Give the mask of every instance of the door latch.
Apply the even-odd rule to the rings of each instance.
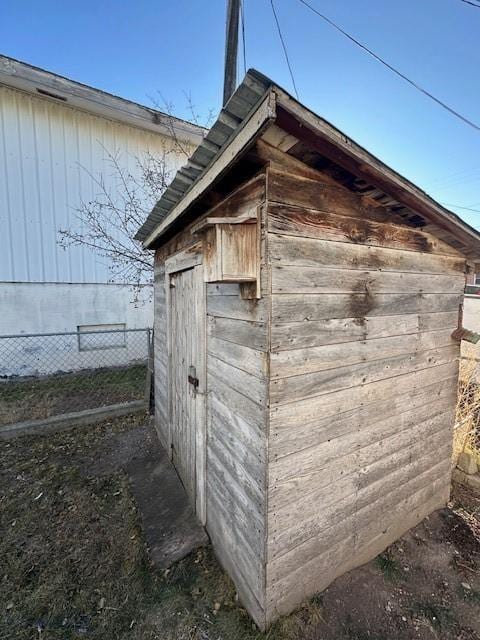
[[[192,384],[195,389],[197,389],[199,385],[199,381],[196,375],[196,367],[192,366],[189,367],[188,381],[191,385]]]

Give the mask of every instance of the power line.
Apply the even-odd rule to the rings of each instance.
[[[471,212],[478,213],[480,213],[480,210],[468,207],[462,206],[456,204],[450,203],[441,203],[445,206],[453,207]]]
[[[461,114],[453,108],[448,105],[421,86],[409,78],[400,71],[391,65],[370,49],[344,30],[337,24],[319,11],[305,0],[298,0],[323,20],[333,27],[348,39],[358,46],[391,71],[443,108],[466,124],[480,132],[480,126]]]
[[[460,0],[463,2],[477,8],[480,8],[480,4],[478,4],[470,0]]]
[[[270,0],[270,2],[276,24],[278,33],[283,49],[286,61],[289,71],[295,93],[297,100],[299,100],[299,97],[294,77],[287,50],[280,26],[273,0]]]

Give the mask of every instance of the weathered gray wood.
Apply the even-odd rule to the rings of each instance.
[[[392,219],[382,222],[372,219],[372,209],[366,209],[369,215],[365,215],[365,207],[358,203],[356,207],[343,207],[338,211],[337,199],[338,187],[329,189],[323,186],[319,189],[324,197],[318,200],[312,199],[312,209],[296,206],[292,206],[270,203],[269,208],[269,232],[373,246],[379,246],[428,253],[437,253],[447,255],[458,255],[452,247],[433,235],[417,229],[398,224]],[[296,193],[300,191],[306,181],[302,181],[301,186],[297,186]],[[310,186],[310,180],[306,184]]]
[[[264,405],[266,400],[267,386],[265,380],[252,375],[230,363],[227,363],[217,358],[210,351],[209,356],[209,369],[214,371],[217,378],[243,395],[262,406]]]
[[[392,490],[375,497],[372,502],[367,502],[361,509],[355,510],[346,518],[326,528],[317,535],[310,538],[303,543],[269,562],[270,579],[273,584],[284,576],[291,576],[298,573],[302,567],[308,576],[308,564],[332,546],[339,540],[349,538],[353,530],[357,538],[362,533],[362,529],[369,530],[369,526],[374,522],[373,529],[380,529],[382,525],[381,517],[388,515],[388,511],[404,500],[414,504],[421,502],[415,494],[425,489],[426,479],[432,484],[441,478],[444,483],[448,468],[447,460],[444,456],[440,461],[431,459],[427,470],[420,474],[407,474],[405,481],[401,485],[396,484]],[[442,472],[445,477],[440,477]]]
[[[246,320],[240,320],[231,318],[208,316],[208,325],[209,335],[213,338],[218,339],[264,352],[267,350],[267,342],[268,338],[267,327],[266,323],[253,322]]]
[[[289,294],[272,296],[272,313],[277,323],[285,323],[337,318],[359,318],[376,316],[401,315],[414,313],[419,314],[453,311],[457,310],[463,298],[462,294],[418,294],[414,293],[396,294],[370,294],[367,290],[365,293],[351,294]]]
[[[169,274],[185,270],[190,269],[202,263],[201,245],[197,243],[170,256],[165,262],[165,273]]]
[[[446,370],[443,366],[431,370],[431,384],[419,385],[414,386],[416,379],[412,377],[412,387],[401,386],[393,396],[381,397],[377,400],[345,410],[344,404],[346,392],[337,392],[338,401],[337,412],[324,418],[321,414],[315,424],[308,424],[304,429],[302,423],[293,428],[275,423],[271,426],[269,446],[269,458],[272,463],[284,456],[293,455],[299,451],[314,447],[360,430],[365,424],[375,429],[378,422],[387,421],[393,417],[404,420],[404,413],[409,410],[422,412],[426,406],[428,411],[432,411],[431,405],[435,404],[435,408],[442,406],[446,403],[456,404],[456,377],[443,378],[444,375],[452,375],[452,370]]]
[[[265,417],[263,411],[260,411],[260,405],[230,386],[227,381],[217,377],[215,368],[211,367],[210,358],[208,358],[207,379],[209,394],[216,396],[224,405],[229,407],[233,412],[254,428],[261,432],[265,432]]]
[[[259,378],[265,381],[266,379],[268,363],[267,354],[263,351],[251,348],[248,346],[237,344],[217,338],[209,333],[208,342],[208,352],[216,358],[221,360],[226,363],[234,362],[236,367],[249,374]]]
[[[414,273],[386,272],[377,270],[365,271],[346,269],[332,269],[298,266],[292,266],[274,265],[272,269],[272,293],[362,293],[366,292],[370,294],[381,293],[406,293],[413,294],[417,293],[454,294],[462,293],[465,286],[465,279],[463,273],[456,276],[448,275],[432,274],[427,277]]]
[[[167,306],[165,284],[165,274],[164,263],[155,259],[154,272],[154,357],[155,381],[155,427],[164,448],[169,449],[168,393],[168,364],[167,341]]]
[[[218,295],[207,295],[207,313],[212,316],[259,322],[266,322],[268,314],[265,297],[259,300],[253,299],[246,300],[241,298],[237,295],[228,296]]]
[[[233,410],[222,403],[216,395],[211,394],[209,401],[209,423],[212,429],[221,430],[223,441],[234,451],[238,446],[241,451],[252,458],[247,462],[247,466],[255,465],[255,474],[260,473],[259,470],[265,475],[266,454],[265,441],[265,433],[247,422]]]
[[[244,575],[244,569],[245,563],[242,557],[237,550],[238,548],[232,536],[231,524],[221,516],[221,511],[215,509],[215,502],[212,508],[213,514],[209,521],[209,531],[215,553],[220,563],[233,580],[237,588],[240,600],[245,606],[256,622],[262,629],[265,625],[265,611],[264,606],[265,592],[255,595],[252,589],[250,577]]]
[[[326,418],[340,412],[371,403],[381,399],[408,392],[416,387],[425,386],[434,382],[448,379],[458,375],[458,361],[452,361],[444,364],[415,371],[409,371],[394,378],[388,378],[364,385],[327,394],[317,396],[291,403],[276,406],[271,408],[270,423],[271,430],[296,429],[299,434],[301,429],[314,429],[322,418]]]
[[[313,347],[271,353],[271,375],[272,379],[305,374],[348,366],[362,362],[366,363],[375,360],[383,360],[407,354],[411,354],[457,344],[451,337],[451,329],[436,331],[381,338]]]
[[[404,335],[410,335],[422,332],[448,329],[452,331],[458,326],[458,310],[447,312],[386,316],[360,318],[326,318],[316,321],[303,321],[277,324],[273,323],[271,329],[271,345],[272,351],[283,351],[293,349],[301,349],[325,345]]]
[[[269,234],[268,238],[269,248],[269,254],[273,264],[279,263],[283,266],[290,265],[319,268],[326,267],[363,270],[378,269],[389,271],[441,274],[462,274],[465,270],[465,260],[461,258],[387,248],[309,238],[274,234]]]
[[[436,468],[430,470],[363,510],[362,519],[368,519],[374,523],[373,527],[384,527],[377,534],[369,529],[365,531],[372,537],[367,544],[363,538],[359,543],[356,524],[358,513],[349,521],[340,523],[317,538],[317,549],[309,550],[309,560],[304,564],[297,559],[295,569],[278,580],[274,579],[273,568],[269,567],[267,606],[270,616],[275,617],[287,612],[314,593],[327,587],[336,577],[360,564],[367,562],[433,510],[446,503],[448,488],[448,465],[445,460],[438,464]],[[281,564],[285,566],[286,558],[282,556]]]
[[[315,449],[307,449],[270,464],[269,482],[270,484],[269,509],[279,515],[295,509],[296,500],[305,504],[308,495],[312,496],[329,485],[331,492],[336,492],[336,482],[362,469],[362,475],[356,478],[356,490],[369,481],[368,476],[370,466],[375,464],[377,469],[385,466],[394,469],[397,457],[406,450],[408,455],[412,447],[418,446],[423,452],[427,447],[423,441],[438,434],[438,440],[448,445],[454,420],[452,404],[444,403],[439,414],[433,409],[430,417],[422,415],[417,424],[413,420],[405,425],[398,421],[400,431],[386,434],[382,438],[381,425],[371,431],[371,442],[368,441],[368,434],[362,434],[365,439],[363,443],[360,436],[355,440],[355,435],[330,443],[323,443]],[[326,459],[315,457],[317,451],[325,453]],[[285,525],[295,523],[289,517],[285,517]],[[392,417],[387,429],[396,421]],[[381,473],[386,476],[389,471],[384,469]],[[340,448],[346,443],[346,449]],[[363,430],[368,431],[368,425]]]
[[[289,133],[305,140],[321,153],[363,179],[368,183],[373,184],[398,202],[426,217],[428,221],[438,225],[454,246],[474,250],[476,240],[474,231],[454,215],[397,173],[387,167],[380,161],[321,118],[304,108],[284,91],[275,89],[277,96],[277,112],[284,115],[282,127]]]
[[[302,499],[303,511],[297,506],[294,502],[289,509],[274,513],[269,520],[269,540],[268,553],[271,560],[306,542],[317,535],[323,530],[352,515],[385,494],[393,490],[414,475],[418,475],[432,467],[438,460],[433,461],[430,451],[426,452],[417,444],[415,451],[408,447],[399,451],[393,456],[385,456],[384,460],[373,460],[365,471],[356,470],[347,478],[340,478],[338,487],[330,485],[310,496],[310,504],[318,504],[318,509],[305,511],[305,501]],[[445,459],[448,455],[449,441],[438,432],[431,437],[427,437],[425,444],[433,447]],[[362,485],[358,486],[358,479],[362,480]]]
[[[270,400],[272,405],[290,403],[316,396],[324,395],[340,390],[368,384],[385,379],[391,379],[393,386],[395,377],[405,373],[429,368],[454,361],[458,356],[458,345],[453,345],[412,354],[399,355],[369,362],[350,365],[334,369],[272,380],[270,386]]]
[[[173,460],[185,487],[196,507],[196,511],[201,521],[205,522],[206,502],[205,492],[206,482],[206,435],[205,412],[206,373],[205,364],[205,288],[203,280],[203,270],[201,264],[185,270],[191,255],[187,258],[175,256],[167,261],[173,269],[181,269],[170,273],[170,298],[168,311],[169,315],[169,337],[171,352],[169,397],[171,398],[169,415],[171,446]],[[197,389],[189,381],[190,367],[194,367],[198,383]]]

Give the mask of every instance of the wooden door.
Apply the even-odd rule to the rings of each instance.
[[[205,481],[205,310],[203,271],[201,264],[191,268],[169,274],[170,311],[169,315],[170,371],[170,423],[172,460],[201,520],[204,521]]]

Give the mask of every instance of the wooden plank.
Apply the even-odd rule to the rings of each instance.
[[[340,540],[349,538],[353,531],[356,537],[361,533],[363,528],[368,529],[372,523],[376,530],[381,527],[383,517],[388,515],[389,510],[394,508],[403,501],[414,505],[423,500],[416,496],[417,491],[420,495],[437,480],[444,482],[449,460],[442,449],[442,459],[438,461],[431,458],[430,464],[424,472],[418,475],[414,473],[408,475],[405,482],[400,485],[396,485],[392,490],[379,496],[374,500],[366,504],[332,526],[328,526],[316,535],[308,539],[304,543],[269,561],[268,566],[269,578],[272,584],[281,580],[285,576],[296,574],[303,569],[307,573],[306,569],[310,562],[326,551],[334,544]]]
[[[335,578],[349,570],[366,562],[374,557],[395,540],[427,515],[437,508],[445,504],[446,498],[445,463],[438,464],[434,470],[422,475],[423,486],[405,497],[399,490],[393,500],[390,495],[382,505],[373,504],[370,511],[370,518],[375,518],[372,512],[376,509],[382,514],[384,527],[381,535],[373,538],[368,545],[358,546],[356,528],[349,522],[340,524],[335,531],[330,531],[328,540],[318,540],[320,549],[323,541],[322,551],[313,557],[304,565],[297,565],[297,569],[278,580],[273,580],[270,576],[272,572],[269,564],[267,568],[267,619],[271,620],[289,611],[314,593],[325,589]],[[341,535],[346,531],[350,532],[346,538]],[[373,523],[378,526],[376,518]]]
[[[193,351],[192,355],[195,360],[199,382],[198,387],[193,393],[195,404],[195,461],[196,483],[196,511],[201,524],[206,525],[206,497],[207,475],[207,436],[206,413],[207,376],[206,351],[207,340],[206,325],[206,288],[204,283],[203,264],[194,268],[194,326]]]
[[[374,360],[391,358],[402,355],[415,353],[457,344],[451,337],[451,328],[446,330],[404,335],[328,345],[272,353],[270,358],[271,366],[271,378],[279,378],[300,375],[337,368]]]
[[[348,475],[337,480],[334,486],[330,485],[324,486],[306,496],[302,495],[298,503],[294,501],[284,508],[270,513],[268,520],[269,539],[268,544],[268,558],[272,560],[316,536],[323,530],[336,524],[343,519],[377,499],[382,493],[386,494],[407,479],[428,469],[437,463],[439,459],[433,459],[430,451],[420,450],[416,456],[407,447],[390,459],[393,467],[387,469],[384,477],[378,478],[361,487],[356,486],[362,472],[355,469]],[[434,445],[441,459],[449,459],[451,451],[450,443],[446,443],[437,434],[428,440],[428,444]],[[382,469],[382,461],[375,460],[368,468],[368,473],[372,472],[372,477]],[[311,509],[312,504],[319,505],[316,509]]]
[[[312,199],[312,208],[298,207],[298,202],[291,205],[270,203],[268,209],[268,228],[270,232],[305,237],[406,250],[427,253],[433,253],[458,256],[457,252],[449,245],[429,233],[404,225],[395,224],[395,218],[382,222],[372,219],[372,208],[367,209],[358,199],[355,208],[341,207],[338,211],[337,198],[337,189],[330,189],[331,193],[324,188],[317,188],[322,194],[318,200]],[[297,186],[304,196],[305,180],[299,180]],[[289,182],[295,182],[289,176]]]
[[[223,441],[218,438],[210,438],[209,443],[208,457],[209,463],[209,476],[211,484],[218,484],[218,491],[230,493],[230,506],[233,512],[241,510],[244,516],[246,530],[250,521],[251,525],[261,529],[264,524],[263,512],[265,495],[264,488],[264,482],[258,482],[254,476],[247,474],[241,460],[237,459],[235,455]],[[257,552],[262,548],[264,540],[260,540]]]
[[[207,297],[216,296],[240,296],[240,291],[239,284],[235,283],[210,283],[206,283]]]
[[[387,316],[367,317],[361,320],[357,318],[326,318],[316,321],[304,321],[280,324],[273,323],[271,330],[272,351],[281,351],[293,349],[301,349],[330,344],[382,338],[398,335],[416,334],[420,332],[447,329],[453,331],[458,325],[458,310],[448,312]]]
[[[209,402],[208,406],[209,422],[212,433],[222,430],[222,438],[233,451],[235,447],[240,447],[242,451],[248,452],[252,459],[248,461],[248,465],[256,465],[264,470],[264,465],[266,461],[266,443],[265,432],[248,423],[239,415],[229,407],[219,400],[217,396],[213,394],[209,394]]]
[[[165,273],[170,274],[193,268],[202,263],[202,252],[200,243],[195,244],[186,249],[178,252],[168,257],[165,261]]]
[[[207,385],[209,390],[209,394],[215,395],[221,403],[230,408],[232,412],[240,417],[254,429],[260,432],[264,432],[265,428],[265,413],[264,408],[250,398],[244,395],[229,385],[229,381],[217,376],[217,370],[211,363],[211,358],[208,358],[207,367]]]
[[[228,281],[251,280],[255,280],[257,275],[257,224],[235,224],[233,225],[221,225],[220,229],[221,255],[222,280]]]
[[[423,411],[425,406],[429,407],[433,404],[440,406],[445,402],[456,403],[457,383],[456,377],[442,378],[453,374],[443,366],[432,370],[432,383],[423,385],[402,386],[398,391],[392,386],[389,393],[372,402],[345,410],[344,404],[346,392],[337,392],[338,400],[337,412],[332,415],[327,411],[326,417],[320,416],[315,424],[308,424],[304,429],[302,423],[292,428],[287,422],[285,427],[280,423],[275,422],[270,428],[269,457],[273,462],[285,456],[294,454],[299,451],[318,446],[325,442],[332,442],[341,437],[362,429],[364,425],[370,425],[373,430],[377,423],[395,417],[399,420],[405,420],[404,413],[408,411]]]
[[[325,177],[320,181],[316,178],[301,176],[297,173],[279,170],[275,167],[270,167],[267,173],[267,198],[270,208],[271,204],[290,205],[299,208],[304,208],[335,213],[348,216],[357,216],[368,219],[370,215],[374,219],[387,219],[383,210],[377,211],[372,207],[364,206],[360,196],[344,188],[339,184],[335,185]]]
[[[216,217],[208,216],[204,218],[199,222],[193,225],[191,229],[191,234],[197,234],[202,231],[211,226],[228,224],[229,225],[236,225],[251,222],[256,222],[257,214],[256,206],[254,206],[251,211],[229,217]]]
[[[220,511],[216,509],[216,503],[209,501],[208,509],[208,513],[211,514],[208,518],[209,525],[208,530],[215,553],[221,564],[235,584],[239,594],[240,600],[246,607],[258,625],[264,628],[265,624],[265,619],[264,604],[265,594],[264,590],[255,595],[252,589],[252,582],[249,576],[244,576],[244,568],[245,564],[235,551],[236,547],[232,537],[232,530],[228,522],[223,519],[219,516]],[[264,564],[261,559],[258,564],[263,580],[265,575]]]
[[[362,475],[356,478],[356,491],[365,483],[373,481],[370,466],[375,463],[377,470],[386,466],[394,466],[397,454],[418,445],[423,452],[428,448],[422,440],[439,433],[443,443],[451,446],[451,436],[454,420],[454,404],[445,401],[438,410],[430,406],[430,415],[423,406],[418,422],[413,414],[406,413],[399,419],[392,416],[387,422],[384,433],[382,433],[382,425],[378,423],[370,430],[367,424],[356,433],[349,434],[332,442],[325,442],[270,463],[269,472],[269,510],[276,513],[295,511],[295,501],[306,503],[308,495],[317,497],[319,491],[328,486],[332,492],[336,492],[336,482],[362,469]],[[388,474],[388,469],[384,469],[379,476]],[[394,431],[396,424],[399,431]],[[342,495],[343,491],[336,495]]]
[[[439,226],[442,231],[451,238],[453,245],[463,244],[471,250],[479,252],[475,248],[478,243],[477,233],[454,214],[440,205],[410,182],[395,172],[327,122],[302,106],[280,88],[277,94],[277,125],[288,133],[306,142],[320,153],[367,182],[375,186],[405,206]]]
[[[208,330],[211,337],[239,345],[243,345],[252,349],[264,352],[267,350],[267,326],[265,323],[251,322],[247,320],[241,320],[229,318],[208,316]]]
[[[413,476],[423,473],[436,464],[437,459],[432,459],[431,451],[426,451],[417,444],[416,449],[406,448],[397,453],[395,457],[388,458],[392,465],[385,469],[381,461],[372,461],[366,473],[382,473],[382,477],[370,480],[368,484],[355,488],[355,482],[360,477],[365,484],[367,480],[356,471],[352,473],[351,486],[346,490],[344,478],[340,480],[343,490],[337,492],[337,487],[323,488],[322,492],[310,496],[310,504],[319,504],[316,510],[306,509],[303,501],[303,512],[294,504],[286,510],[282,510],[269,519],[268,559],[271,560],[306,542],[327,528],[333,526],[402,484]],[[434,446],[441,460],[449,459],[450,445],[436,433],[434,437],[429,437],[424,444]],[[318,497],[319,502],[314,503]]]
[[[435,382],[453,378],[458,375],[458,360],[440,365],[414,371],[409,371],[393,378],[388,378],[364,385],[314,397],[283,405],[272,407],[270,413],[270,428],[272,432],[278,432],[285,429],[296,431],[298,437],[302,437],[302,430],[314,429],[320,421],[336,414],[375,402],[381,399],[409,392],[413,389],[431,384]]]
[[[365,270],[380,269],[384,271],[396,271],[405,273],[454,274],[463,274],[465,270],[465,260],[461,258],[432,254],[388,248],[309,238],[302,238],[289,235],[268,234],[269,255],[272,263],[279,262],[283,267],[288,265],[319,268],[324,267]]]
[[[208,498],[209,504],[209,521],[210,527],[220,519],[229,529],[226,541],[229,547],[232,558],[237,562],[245,576],[249,578],[251,589],[260,596],[262,583],[262,568],[259,564],[259,560],[265,552],[263,543],[264,525],[244,512],[240,511],[235,497],[230,492],[222,475],[217,475],[216,471],[209,480],[208,488],[209,494]]]
[[[216,358],[234,366],[249,374],[266,381],[268,358],[265,352],[250,348],[250,347],[219,339],[209,334],[208,343],[208,352]]]
[[[465,287],[465,279],[463,274],[455,275],[448,275],[432,274],[427,277],[414,273],[388,272],[377,270],[370,270],[366,271],[347,269],[334,269],[299,266],[290,266],[276,265],[271,268],[272,288],[272,294],[294,293],[298,294],[319,293],[353,293],[366,292],[370,294],[379,293],[427,293],[446,294],[453,293],[462,294]]]
[[[419,314],[456,311],[464,298],[461,294],[418,294],[414,293],[396,294],[372,294],[366,292],[355,294],[286,294],[272,296],[272,315],[277,324],[337,318],[356,318],[413,314]],[[217,315],[221,313],[221,309],[216,308]]]
[[[223,382],[257,404],[262,406],[266,403],[267,387],[265,381],[235,366],[235,363],[227,363],[221,360],[209,353],[208,364],[209,371],[215,371],[215,377]]]
[[[265,299],[255,300],[257,299],[242,299],[236,295],[228,296],[212,295],[208,295],[207,300],[207,313],[212,316],[259,322],[266,322],[268,317],[268,311]]]
[[[308,165],[277,147],[273,146],[271,141],[266,141],[266,135],[272,128],[271,126],[256,142],[254,147],[249,153],[250,156],[257,158],[263,163],[269,164],[267,175],[270,170],[274,170],[295,175],[306,177],[328,185],[338,187],[339,185],[335,180],[323,172]]]
[[[394,378],[402,374],[416,371],[455,361],[458,357],[459,349],[458,344],[435,349],[412,354],[405,354],[367,362],[339,367],[335,369],[271,380],[270,391],[271,406],[295,402],[317,396],[321,396],[340,390],[368,384],[386,379],[392,379],[394,385]]]

